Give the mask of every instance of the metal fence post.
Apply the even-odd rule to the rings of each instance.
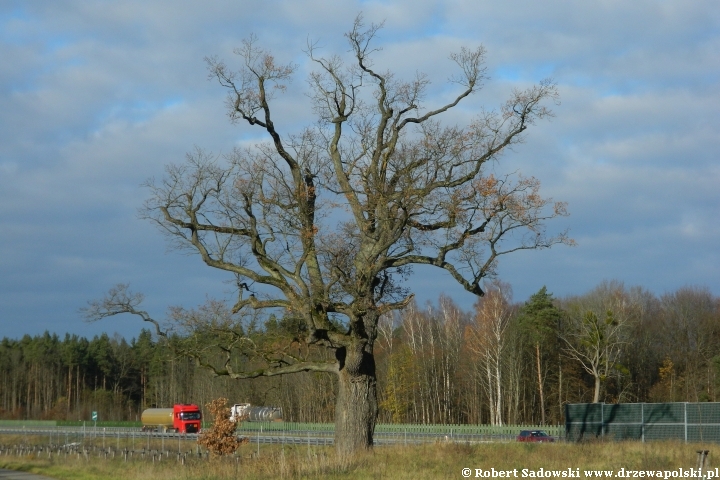
[[[641,403],[641,437],[642,443],[645,443],[645,432],[644,428],[645,424],[644,419],[644,403]]]

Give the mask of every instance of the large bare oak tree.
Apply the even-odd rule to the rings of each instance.
[[[267,342],[261,345],[231,320],[233,313],[219,309],[177,313],[175,319],[194,332],[220,336],[213,348],[184,348],[214,373],[240,379],[307,371],[329,372],[338,376],[335,443],[340,454],[372,447],[377,410],[374,352],[379,316],[407,306],[413,295],[402,285],[414,264],[442,268],[467,291],[482,296],[481,279],[492,275],[500,256],[520,250],[546,248],[559,243],[573,243],[565,234],[546,235],[545,220],[566,214],[565,205],[540,197],[538,180],[517,175],[497,175],[491,170],[503,151],[522,140],[523,132],[538,120],[551,115],[548,105],[558,102],[556,88],[549,80],[523,91],[517,91],[496,111],[482,111],[468,126],[444,125],[439,119],[479,89],[484,79],[484,48],[464,49],[451,56],[457,67],[454,98],[444,105],[425,100],[429,82],[423,74],[405,82],[373,65],[371,44],[380,26],[366,26],[359,16],[346,38],[350,46],[349,62],[339,56],[323,57],[311,43],[305,51],[315,68],[309,79],[316,122],[294,135],[277,130],[274,114],[277,99],[296,70],[296,65],[281,65],[251,37],[236,52],[241,64],[237,72],[215,57],[207,59],[211,75],[226,89],[230,120],[265,133],[268,141],[246,150],[237,150],[221,160],[199,150],[189,155],[186,163],[168,166],[165,178],[148,183],[151,194],[143,215],[158,224],[178,246],[196,251],[207,265],[235,274],[239,293],[234,313],[281,311],[298,322],[296,342]],[[102,302],[91,303],[89,315],[94,318],[125,312],[151,317],[136,308],[140,299],[121,288]],[[308,354],[299,344],[328,351],[324,358]],[[249,358],[253,352],[257,360],[244,362],[236,358]]]

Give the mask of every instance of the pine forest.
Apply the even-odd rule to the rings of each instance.
[[[380,423],[450,424],[562,424],[563,404],[586,402],[616,402],[720,401],[720,300],[703,287],[684,287],[660,297],[639,287],[630,287],[608,280],[582,296],[556,298],[545,286],[526,300],[514,301],[510,285],[494,280],[472,311],[462,311],[450,297],[441,296],[434,304],[411,304],[399,313],[382,317],[376,346]],[[86,420],[97,410],[104,420],[139,420],[142,409],[182,403],[206,404],[219,396],[237,403],[282,407],[286,421],[333,422],[336,388],[333,374],[308,372],[248,380],[214,376],[178,351],[184,340],[181,333],[159,339],[139,324],[137,338],[130,339],[104,334],[90,339],[68,334],[49,334],[17,339],[4,338],[0,343],[0,419]],[[296,336],[301,325],[289,317],[273,317],[245,322],[243,334],[260,342]],[[251,358],[237,358],[237,362],[253,362]]]

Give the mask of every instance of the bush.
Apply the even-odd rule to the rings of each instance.
[[[231,454],[235,452],[243,442],[236,435],[236,429],[240,422],[234,422],[230,421],[230,409],[227,405],[227,399],[222,397],[212,401],[206,405],[214,419],[212,427],[202,432],[198,440],[198,444],[208,449],[212,455],[219,456]]]

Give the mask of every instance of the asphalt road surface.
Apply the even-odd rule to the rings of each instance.
[[[14,470],[0,469],[0,480],[54,480],[49,477],[38,475],[33,473],[13,471]]]

